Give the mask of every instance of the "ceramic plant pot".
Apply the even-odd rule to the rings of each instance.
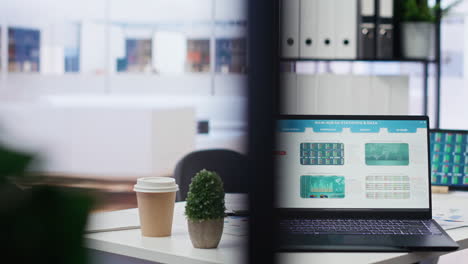
[[[205,249],[212,248],[216,248],[220,241],[222,235],[224,223],[224,218],[220,218],[218,219],[214,219],[198,221],[194,221],[188,220],[188,227],[190,238],[192,243],[195,248],[201,248]]]
[[[435,24],[428,22],[405,22],[401,24],[401,37],[402,51],[404,58],[413,59],[430,59],[434,58],[435,34]]]

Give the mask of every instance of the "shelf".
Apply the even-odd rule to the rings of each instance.
[[[437,60],[433,59],[316,59],[294,58],[281,58],[280,61],[283,62],[390,62],[411,63],[437,63]]]

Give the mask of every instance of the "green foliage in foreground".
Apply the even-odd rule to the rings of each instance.
[[[36,158],[32,155],[16,151],[0,144],[0,225],[2,229],[2,234],[0,238],[0,246],[2,254],[2,259],[14,260],[14,263],[83,264],[88,262],[87,252],[84,246],[83,236],[88,215],[94,203],[92,197],[80,191],[42,185],[33,185],[41,178],[27,174],[27,169]],[[27,186],[20,188],[18,182]]]

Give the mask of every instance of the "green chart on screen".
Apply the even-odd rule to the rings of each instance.
[[[409,147],[407,143],[365,143],[365,157],[366,165],[389,166],[405,166],[409,165]]]

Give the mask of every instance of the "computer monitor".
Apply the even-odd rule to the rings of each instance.
[[[430,149],[431,153],[430,157],[431,161],[431,181],[432,185],[462,187],[468,188],[468,131],[456,130],[430,130]]]

